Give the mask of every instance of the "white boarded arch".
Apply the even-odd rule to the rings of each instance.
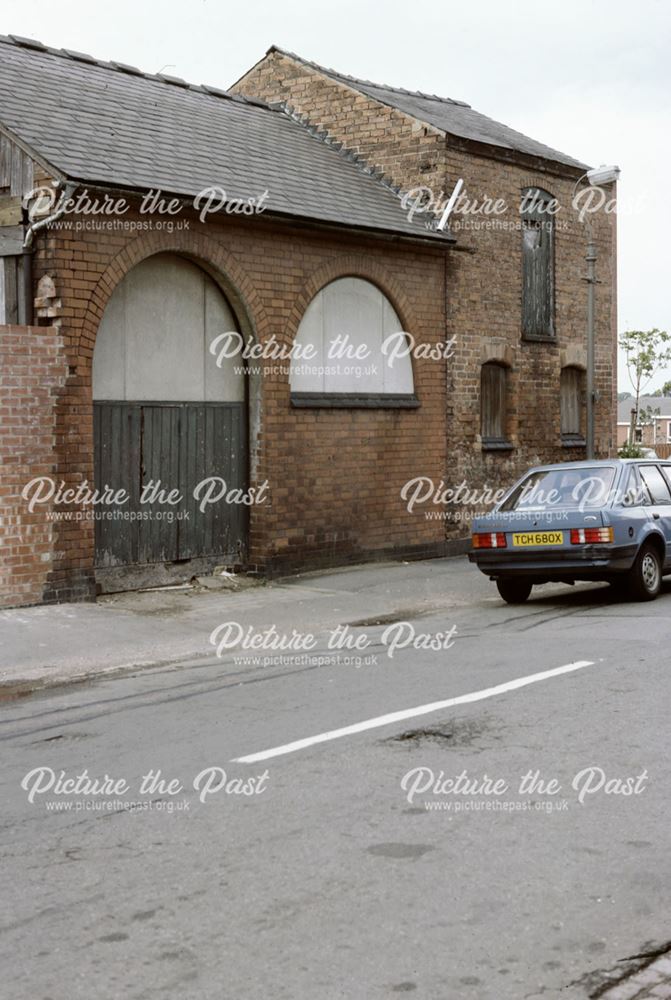
[[[95,520],[96,579],[103,590],[116,590],[168,579],[183,579],[219,564],[234,565],[246,560],[249,511],[243,504],[227,498],[245,495],[248,483],[248,425],[243,358],[223,358],[210,352],[212,342],[223,333],[238,331],[235,316],[219,286],[206,272],[184,257],[165,252],[145,259],[128,272],[111,295],[98,330],[93,360],[94,481],[97,487],[126,497],[124,512],[137,516]]]
[[[98,331],[93,358],[93,398],[97,401],[121,401],[242,402],[245,397],[244,374],[234,371],[243,364],[239,357],[223,360],[220,368],[209,350],[211,342],[221,333],[238,330],[236,319],[222,291],[210,276],[190,261],[175,254],[163,253],[145,259],[129,271],[112,293]]]
[[[407,337],[393,337],[403,332],[403,326],[391,303],[376,285],[360,278],[344,277],[332,282],[319,291],[310,303],[296,333],[295,344],[296,355],[290,370],[290,387],[292,393],[335,395],[341,394],[406,396],[414,393],[412,364]],[[344,337],[352,353],[358,349],[366,356],[355,359],[352,354],[342,353],[338,357],[338,344],[342,345]],[[383,344],[387,341],[387,353],[383,355]],[[312,348],[311,357],[307,357],[306,348]],[[395,345],[399,348],[393,358]]]

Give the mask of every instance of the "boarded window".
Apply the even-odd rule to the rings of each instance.
[[[506,443],[507,421],[507,371],[504,365],[493,362],[483,364],[481,372],[481,435],[483,443]]]
[[[293,405],[384,405],[392,401],[401,405],[415,402],[410,345],[399,318],[391,303],[375,285],[361,278],[347,277],[333,281],[322,289],[309,304],[296,335],[290,373],[290,383]]]
[[[583,438],[582,425],[582,384],[583,374],[581,370],[575,367],[566,367],[561,370],[560,393],[561,425],[561,434],[563,438],[577,440]]]
[[[522,208],[522,331],[524,336],[537,337],[554,337],[554,233],[553,218],[549,211],[554,201],[551,195],[539,189],[528,189],[523,193]]]

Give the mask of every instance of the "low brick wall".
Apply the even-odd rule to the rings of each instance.
[[[43,602],[54,558],[54,529],[48,504],[42,506],[32,514],[21,494],[25,485],[37,476],[54,474],[56,438],[55,429],[55,399],[66,379],[67,367],[63,359],[58,331],[49,327],[0,326],[0,368],[3,386],[0,411],[0,606],[24,605]]]

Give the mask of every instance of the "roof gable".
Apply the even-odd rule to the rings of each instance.
[[[533,139],[475,110],[467,102],[362,80],[336,71],[304,59],[300,56],[273,45],[267,52],[276,52],[295,60],[344,85],[381,103],[399,110],[449,135],[507,150],[547,160],[584,171],[589,167],[580,161]]]

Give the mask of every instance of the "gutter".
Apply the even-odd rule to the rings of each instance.
[[[297,215],[284,211],[268,208],[261,213],[245,217],[248,223],[253,220],[258,224],[264,222],[298,226],[347,234],[361,235],[378,239],[431,246],[440,250],[451,249],[459,249],[456,238],[449,230],[449,225],[443,232],[442,238],[435,236],[436,230],[427,231],[418,225],[416,232],[381,228],[360,225],[353,222],[339,222],[332,220]],[[142,198],[147,192],[148,188],[133,188],[118,186],[101,181],[81,179],[75,183],[70,182],[70,186],[74,189],[78,186],[84,186],[86,191],[96,191],[124,196],[128,199]],[[161,195],[167,198],[172,197],[180,200],[185,210],[198,214],[192,202],[196,194],[161,190]],[[242,217],[222,212],[211,215],[211,220],[220,223],[225,219],[235,220]],[[41,223],[35,225],[35,229],[41,227]],[[53,221],[49,218],[45,223]]]

